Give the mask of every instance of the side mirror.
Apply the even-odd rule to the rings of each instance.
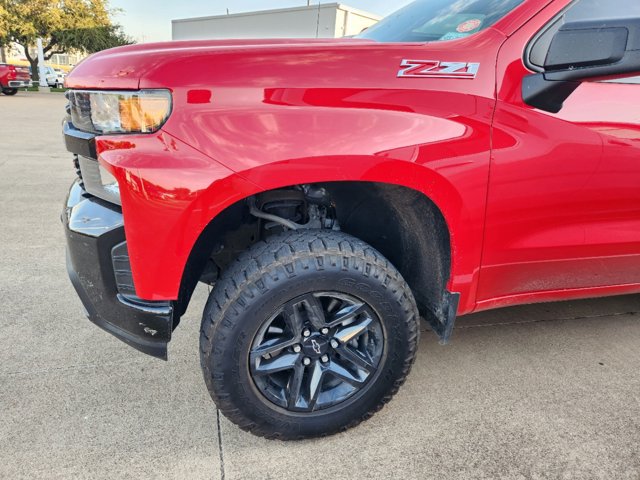
[[[629,76],[640,73],[640,18],[568,23],[562,26],[552,39],[544,65],[544,72],[527,76],[523,81],[523,98],[526,104],[551,113],[557,113],[562,109],[564,101],[574,92],[581,82],[591,79],[605,79]]]

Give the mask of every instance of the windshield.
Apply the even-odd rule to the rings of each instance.
[[[417,0],[393,14],[385,18],[356,37],[374,40],[381,42],[426,42],[452,40],[469,36],[487,28],[495,23],[516,7],[524,2],[524,0]]]

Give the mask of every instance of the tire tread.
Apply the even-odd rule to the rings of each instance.
[[[419,316],[413,295],[401,275],[385,258],[364,242],[340,232],[324,230],[289,232],[271,237],[265,241],[260,241],[241,254],[221,276],[211,293],[205,307],[200,334],[200,357],[206,385],[221,413],[244,430],[260,437],[286,439],[302,439],[308,436],[271,428],[266,424],[259,424],[247,418],[234,404],[229,394],[225,394],[225,380],[222,375],[210,370],[210,357],[216,355],[214,339],[231,328],[251,299],[268,291],[266,277],[271,276],[272,281],[278,281],[279,277],[296,276],[297,268],[323,270],[325,265],[342,264],[342,270],[352,270],[364,276],[371,275],[380,280],[380,285],[392,292],[405,314],[408,333],[407,354],[403,361],[401,371],[388,393],[372,408],[338,430],[343,431],[356,426],[383,408],[394,396],[405,381],[415,360],[419,338]],[[338,432],[329,430],[325,435]]]

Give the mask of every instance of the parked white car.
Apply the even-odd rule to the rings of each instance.
[[[44,69],[45,77],[47,84],[51,87],[60,88],[64,86],[64,80],[66,76],[66,73],[60,69],[55,69],[49,66],[45,66]]]

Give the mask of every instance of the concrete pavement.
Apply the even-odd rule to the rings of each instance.
[[[451,346],[441,348],[430,333],[424,332],[418,359],[407,384],[385,409],[357,428],[327,439],[290,443],[259,439],[243,432],[217,414],[202,381],[197,350],[200,315],[208,291],[200,287],[171,344],[168,364],[138,353],[89,323],[67,278],[64,260],[64,238],[59,217],[66,191],[74,176],[70,158],[61,143],[60,126],[65,100],[61,94],[19,94],[14,97],[0,96],[0,199],[2,226],[0,230],[0,297],[3,309],[0,325],[0,479],[148,479],[159,478],[196,479],[364,478],[387,479],[640,479],[640,296],[518,307],[460,318]]]

